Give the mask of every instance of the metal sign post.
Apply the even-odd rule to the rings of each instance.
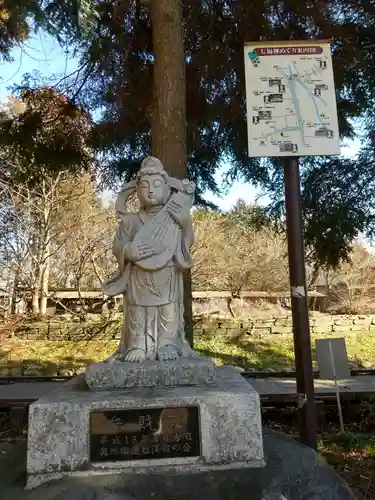
[[[304,251],[303,228],[300,186],[299,157],[317,155],[340,155],[340,143],[330,43],[326,41],[311,40],[307,41],[265,42],[244,44],[247,108],[248,145],[250,157],[282,157],[284,169],[285,200],[289,263],[294,339],[300,439],[315,450],[317,446],[317,430],[314,391]]]
[[[302,213],[300,187],[299,162],[297,158],[284,158],[284,165],[285,204],[286,216],[291,297],[293,327],[297,392],[297,401],[299,428],[301,441],[312,448],[317,450],[317,424],[315,404],[314,388],[308,306],[306,280]]]

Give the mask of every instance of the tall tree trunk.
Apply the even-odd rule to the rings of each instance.
[[[193,311],[192,307],[193,303],[192,292],[192,285],[191,270],[185,270],[183,279],[184,291],[184,315],[185,331],[185,335],[191,347],[193,347],[194,341],[194,333],[193,329],[194,325],[193,320]]]
[[[186,176],[187,162],[186,123],[186,75],[184,45],[184,37],[182,21],[182,0],[152,0],[151,9],[153,36],[153,48],[155,56],[153,75],[153,96],[154,94],[152,121],[152,154],[161,160],[167,172],[174,177],[182,179]],[[193,344],[192,290],[191,285],[191,274],[188,270],[184,275],[184,285],[185,333],[189,343]]]
[[[32,207],[30,210],[30,224],[33,232],[30,247],[30,254],[32,258],[30,262],[32,282],[31,281],[32,295],[32,315],[39,315],[40,309],[40,295],[41,273],[41,243],[40,239],[42,234],[42,229],[40,223],[39,213],[36,204],[35,200]]]
[[[182,5],[181,0],[152,0],[151,11],[153,35],[153,47],[155,58],[153,73],[153,96],[154,94],[152,121],[152,154],[161,160],[168,173],[182,180],[186,175],[187,156],[186,135],[186,85],[184,43],[182,20]]]
[[[11,289],[10,298],[11,296],[10,303],[10,312],[12,315],[16,314],[17,310],[18,291],[20,280],[20,272],[18,268],[14,273],[13,284]]]
[[[32,290],[32,314],[36,316],[37,315],[38,315],[40,310],[39,305],[39,285],[37,282]]]
[[[40,221],[42,229],[42,237],[40,241],[40,254],[41,258],[40,277],[40,288],[41,292],[40,305],[40,315],[46,315],[49,290],[50,264],[50,256],[51,244],[50,239],[51,233],[50,229],[51,217],[51,212],[54,205],[54,201],[56,194],[56,183],[53,188],[43,181],[42,188],[43,197],[41,201],[43,205],[43,216]]]
[[[47,305],[49,290],[49,276],[50,272],[49,257],[48,257],[45,262],[41,273],[41,289],[40,310],[40,314],[42,315],[46,315],[47,309]]]

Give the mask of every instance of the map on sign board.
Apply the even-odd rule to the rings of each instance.
[[[262,43],[245,46],[245,68],[249,157],[255,157],[333,155],[340,155],[340,143],[330,42],[298,42]]]

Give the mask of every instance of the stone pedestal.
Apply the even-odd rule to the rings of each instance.
[[[127,388],[156,387],[160,387],[208,385],[214,384],[216,380],[216,366],[210,358],[196,356],[192,358],[179,358],[178,360],[161,363],[158,361],[146,361],[142,363],[125,363],[117,361],[110,363],[97,363],[90,365],[86,371],[86,382],[90,389],[98,391]]]
[[[27,459],[28,487],[31,488],[43,482],[66,475],[118,473],[122,472],[143,473],[163,473],[167,471],[198,471],[250,467],[260,467],[264,466],[259,396],[248,382],[232,367],[216,367],[216,384],[209,386],[185,386],[181,387],[128,389],[94,392],[89,390],[85,382],[84,375],[77,377],[31,405],[29,415],[29,426]]]

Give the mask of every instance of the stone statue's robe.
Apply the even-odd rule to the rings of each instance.
[[[107,295],[124,294],[124,312],[125,316],[124,329],[122,341],[117,352],[120,358],[132,349],[142,349],[147,354],[147,358],[154,359],[158,348],[167,345],[175,346],[180,355],[188,355],[189,347],[185,338],[184,330],[183,305],[183,270],[192,267],[192,261],[189,251],[194,241],[194,236],[188,208],[186,214],[182,214],[181,221],[173,223],[173,230],[178,234],[176,247],[171,260],[161,269],[145,269],[132,262],[127,261],[124,250],[126,245],[132,242],[139,229],[145,224],[153,220],[155,213],[147,213],[141,210],[137,213],[123,214],[114,240],[113,251],[118,263],[119,271],[116,276],[106,283],[104,290]],[[157,258],[157,249],[152,256]]]

